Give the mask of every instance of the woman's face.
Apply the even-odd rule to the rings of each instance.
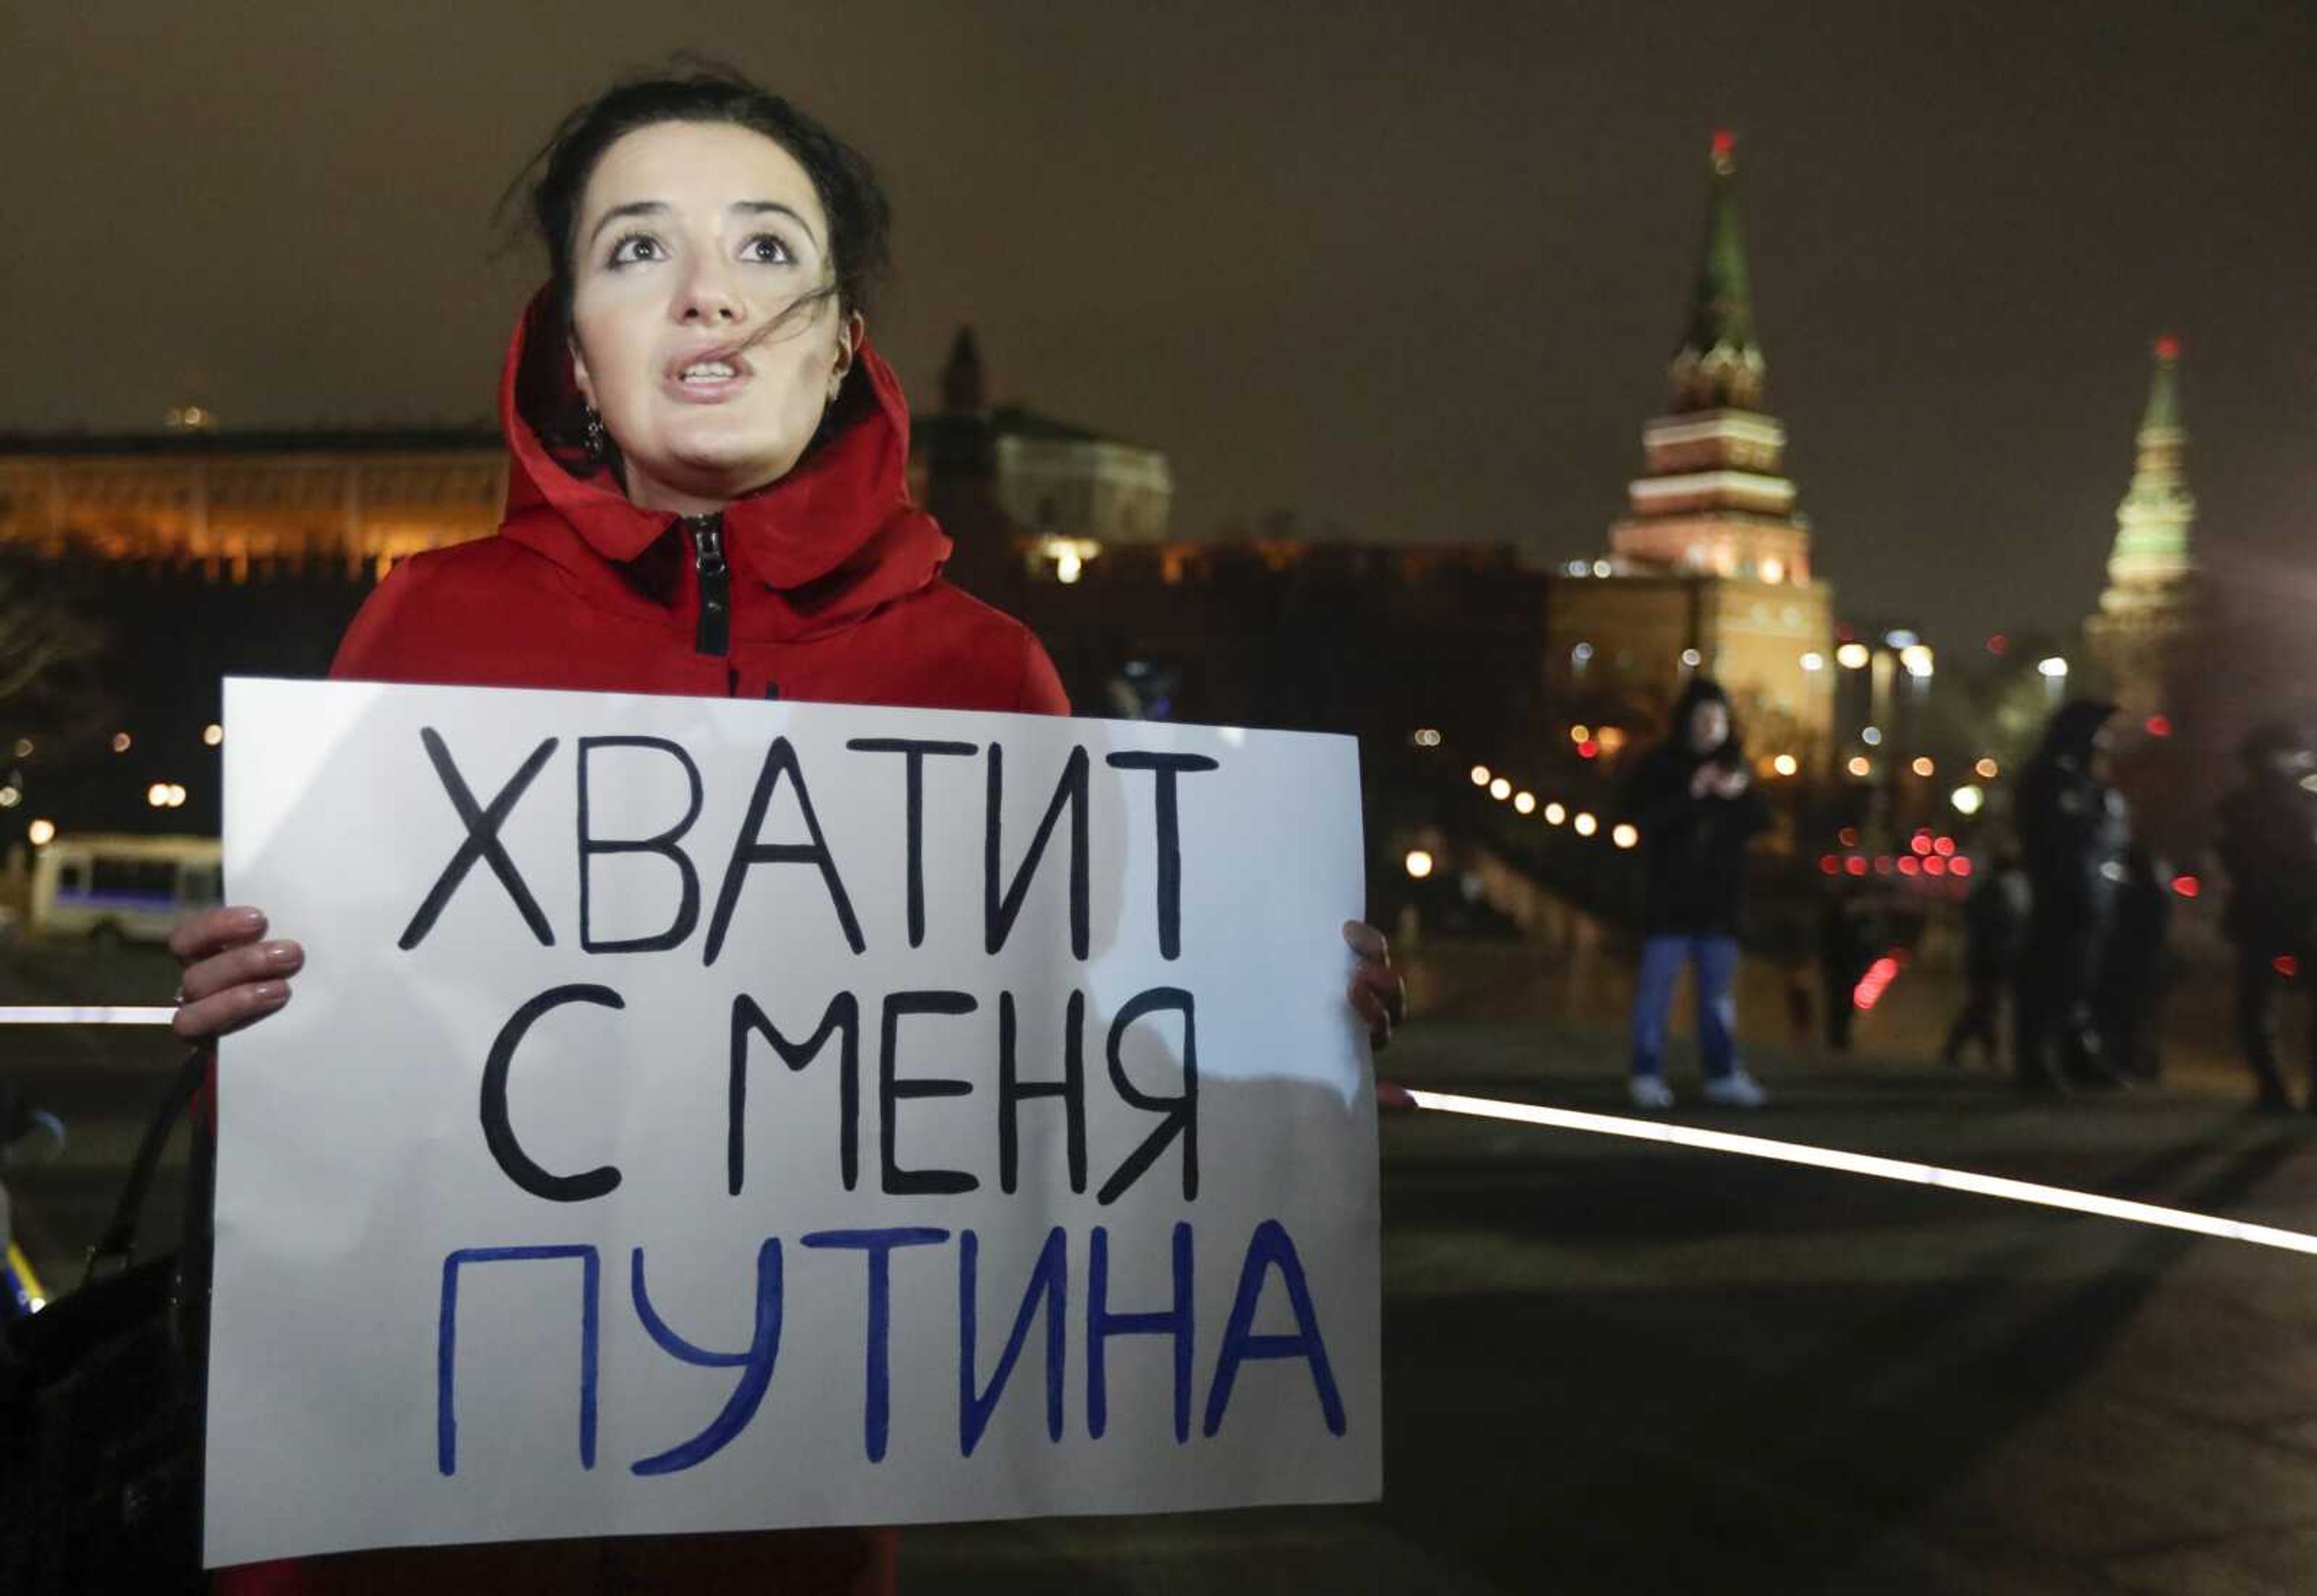
[[[697,515],[784,476],[802,454],[852,362],[862,324],[828,297],[783,320],[801,297],[833,282],[828,224],[809,175],[783,148],[754,130],[722,123],[663,122],[629,132],[606,148],[585,185],[573,244],[573,357],[578,386],[623,457],[627,494],[640,507]]]

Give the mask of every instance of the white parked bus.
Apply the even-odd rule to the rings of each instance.
[[[182,916],[221,902],[221,842],[216,838],[85,834],[58,837],[36,853],[27,919],[33,934],[55,937],[86,937],[100,940],[161,942]]]

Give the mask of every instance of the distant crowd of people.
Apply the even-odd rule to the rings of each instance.
[[[2016,846],[1987,858],[1964,906],[1965,997],[1946,1034],[1941,1059],[1956,1065],[1974,1048],[1991,1067],[2002,1063],[2008,1004],[2010,1069],[2021,1091],[2038,1097],[2115,1089],[2160,1074],[2159,1016],[2175,966],[2168,946],[2175,876],[2164,859],[2134,835],[2130,811],[2105,768],[2114,705],[2079,698],[2055,711],[2015,791]],[[1737,1058],[1734,990],[1739,905],[1749,839],[1769,824],[1769,811],[1750,787],[1726,695],[1699,677],[1673,706],[1668,737],[1642,758],[1625,796],[1646,847],[1641,963],[1633,1019],[1630,1093],[1637,1107],[1663,1110],[1675,1101],[1662,1068],[1668,1009],[1682,966],[1694,966],[1707,1100],[1758,1107],[1767,1096]],[[2234,953],[2237,1036],[2264,1111],[2295,1107],[2277,1053],[2279,994],[2317,991],[2317,740],[2304,725],[2282,719],[2261,725],[2241,743],[2240,776],[2220,807],[2216,850],[2229,885],[2223,928]],[[1886,944],[1874,901],[1847,877],[1830,883],[1816,930],[1828,1046],[1848,1048],[1857,986]],[[1808,989],[1796,981],[1789,988],[1797,1036],[1811,1031]],[[2317,1016],[2312,1016],[2306,1108],[2317,1114]]]
[[[2019,785],[2015,819],[2020,850],[1997,857],[1964,905],[1966,997],[1942,1053],[1953,1063],[1974,1043],[1997,1063],[1999,1012],[2007,991],[2012,1000],[2014,1078],[2031,1095],[2111,1089],[2159,1073],[2158,1015],[2173,970],[2167,946],[2174,876],[2163,860],[2133,836],[2129,810],[2102,768],[2113,705],[2080,699],[2057,711]],[[2304,982],[2317,918],[2317,755],[2306,729],[2278,720],[2259,727],[2241,744],[2239,780],[2221,804],[2216,847],[2229,888],[2223,928],[2234,955],[2237,1035],[2263,1110],[2285,1111],[2295,1106],[2276,1055],[2277,995]],[[2317,1109],[2317,1039],[2312,1039],[2310,1107]]]

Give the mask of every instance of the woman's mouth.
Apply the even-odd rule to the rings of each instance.
[[[712,354],[694,357],[671,367],[667,373],[669,387],[675,396],[691,402],[714,402],[729,397],[743,389],[752,374],[747,362],[737,355]]]

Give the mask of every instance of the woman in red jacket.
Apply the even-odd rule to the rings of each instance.
[[[933,708],[1068,713],[1053,666],[1029,631],[941,579],[951,542],[907,494],[908,409],[894,376],[866,340],[865,316],[887,254],[888,205],[865,160],[809,116],[743,79],[702,76],[621,85],[568,116],[550,145],[532,202],[552,275],[521,319],[504,369],[500,412],[512,457],[507,511],[497,536],[421,555],[401,564],[362,607],[340,648],[333,675],[372,680],[792,698]],[[567,1592],[602,1588],[872,1592],[890,1591],[894,1538],[887,1531],[825,1530],[370,1553],[226,1570],[219,1588],[242,1593],[415,1587]],[[297,942],[270,938],[263,912],[240,906],[194,917],[172,939],[183,968],[177,1033],[205,1041],[259,1019],[284,1005],[304,955]],[[1380,1044],[1400,1009],[1400,989],[1377,932],[1346,925],[1360,964],[1348,994]]]

